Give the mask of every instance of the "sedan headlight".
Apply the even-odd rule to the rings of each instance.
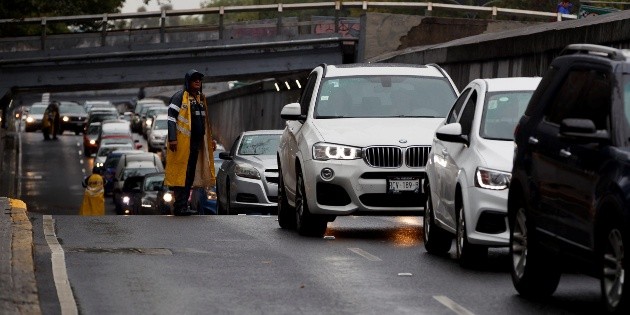
[[[65,116],[61,119],[65,122],[71,121],[69,120],[71,119],[67,116]]]
[[[129,205],[130,199],[128,196],[124,196],[122,199],[122,202],[127,205]]]
[[[254,179],[261,179],[260,174],[256,168],[249,164],[237,164],[234,169],[234,171],[237,176]]]
[[[361,148],[327,143],[316,143],[313,147],[313,159],[318,160],[328,160],[332,159],[337,160],[343,160],[362,159],[362,152]]]
[[[150,127],[152,124],[152,119],[146,119],[145,123],[147,127]]]
[[[26,118],[26,122],[28,123],[32,123],[34,122],[34,118],[30,116]]]
[[[481,188],[495,190],[502,190],[508,188],[511,180],[511,173],[495,170],[478,167],[476,171],[475,178],[475,185]]]
[[[173,194],[171,192],[167,192],[163,195],[163,199],[166,203],[170,203],[173,199]]]

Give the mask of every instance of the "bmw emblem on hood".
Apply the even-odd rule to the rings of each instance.
[[[407,143],[407,140],[405,139],[400,139],[399,142],[400,143],[402,144]]]

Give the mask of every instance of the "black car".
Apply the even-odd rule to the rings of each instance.
[[[582,272],[600,279],[603,303],[607,311],[626,315],[630,310],[630,279],[625,280],[625,270],[630,267],[630,252],[625,255],[625,246],[630,247],[630,51],[588,44],[568,45],[552,63],[532,97],[515,131],[515,154],[508,200],[508,214],[510,230],[510,252],[512,263],[511,273],[514,286],[521,295],[536,298],[551,295],[556,289],[562,272],[568,270]]]
[[[87,115],[86,111],[82,106],[77,103],[71,102],[60,102],[59,111],[61,120],[60,125],[60,134],[67,130],[73,131],[77,136],[84,131]]]

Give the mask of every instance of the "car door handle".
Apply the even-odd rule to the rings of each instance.
[[[572,155],[570,151],[563,149],[561,149],[560,152],[560,156],[566,158],[570,157]]]
[[[538,139],[533,137],[529,137],[528,139],[528,143],[530,144],[534,144],[534,145],[538,144],[539,140]]]

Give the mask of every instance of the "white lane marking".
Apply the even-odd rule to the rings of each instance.
[[[54,221],[51,215],[43,215],[43,221],[44,235],[51,251],[51,256],[53,276],[61,309],[61,315],[74,315],[78,314],[78,310],[76,304],[69,282],[66,270],[65,257],[63,249],[59,243],[55,234]]]
[[[356,254],[361,256],[371,261],[382,261],[382,259],[363,250],[359,248],[348,248],[348,249]]]
[[[456,303],[452,300],[449,298],[445,296],[433,296],[434,300],[435,299],[450,309],[457,314],[462,315],[474,315],[474,313],[473,313]]]

